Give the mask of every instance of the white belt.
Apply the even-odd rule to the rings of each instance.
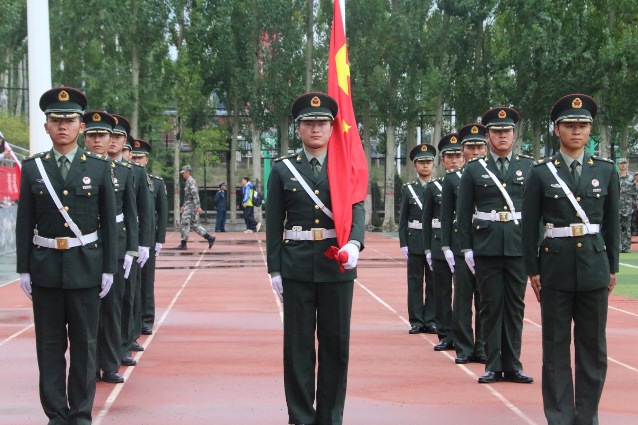
[[[408,228],[415,229],[422,229],[422,223],[421,223],[417,221],[412,221],[414,222],[408,222]]]
[[[562,227],[558,228],[554,227],[550,222],[546,226],[545,237],[550,238],[570,237],[574,237],[581,236],[589,234],[595,234],[599,233],[600,229],[600,224],[589,224],[589,229],[585,223],[578,223],[572,224],[568,227]]]
[[[34,244],[42,247],[61,250],[64,250],[90,243],[98,240],[98,234],[96,230],[95,232],[79,237],[81,238],[64,237],[60,237],[52,239],[42,237],[38,235],[34,235],[33,240]]]
[[[116,223],[119,223],[124,221],[124,215],[123,213],[116,215]]]
[[[522,214],[519,212],[514,213],[508,212],[499,212],[493,211],[488,213],[484,212],[477,211],[474,215],[475,218],[497,222],[505,222],[517,220],[521,220]]]
[[[432,228],[435,229],[440,229],[441,227],[441,223],[439,219],[432,219]]]
[[[294,225],[293,230],[284,230],[284,239],[295,240],[304,240],[317,241],[332,238],[336,238],[336,229],[314,228],[308,231],[304,231]]]

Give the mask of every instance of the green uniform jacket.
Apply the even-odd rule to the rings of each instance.
[[[138,215],[139,231],[139,246],[150,247],[153,228],[153,219],[154,213],[152,209],[149,178],[144,167],[129,162],[132,166],[134,177],[134,188],[136,199]]]
[[[609,286],[609,274],[618,272],[619,264],[620,225],[619,220],[619,179],[613,162],[585,154],[579,185],[575,187],[569,168],[565,164],[561,155],[542,160],[533,166],[525,189],[523,207],[523,238],[525,270],[527,275],[541,275],[542,287],[568,291],[585,291],[603,288]],[[592,224],[600,224],[601,228],[599,234],[576,237],[544,238],[539,246],[540,231],[538,223],[542,220],[543,225],[550,223],[557,227],[567,227],[571,224],[582,223],[571,203],[546,164],[547,160],[553,162],[559,176],[573,193]]]
[[[338,245],[335,237],[319,241],[303,241],[283,239],[284,229],[291,230],[295,226],[299,226],[305,231],[314,228],[334,229],[334,222],[322,210],[318,208],[297,179],[280,158],[274,161],[268,183],[268,202],[266,220],[267,257],[268,273],[279,272],[284,279],[313,282],[336,282],[353,280],[356,276],[356,268],[340,273],[338,262],[323,255],[330,247]],[[327,156],[320,175],[315,179],[311,166],[303,152],[287,157],[317,196],[328,209],[332,210],[327,171],[329,160]],[[360,244],[363,251],[365,212],[363,202],[352,205],[353,220],[349,240],[357,240]]]
[[[522,256],[521,227],[521,219],[518,225],[513,220],[505,222],[493,221],[471,218],[475,211],[486,212],[502,212],[510,210],[501,192],[479,161],[479,157],[468,162],[462,175],[457,200],[457,217],[460,248],[474,251],[474,256]],[[495,174],[511,198],[516,212],[521,212],[523,190],[533,159],[527,156],[513,154],[504,179],[498,177],[500,173],[490,154],[482,157],[486,162],[488,169]]]
[[[154,230],[151,242],[151,248],[154,248],[154,244],[157,243],[165,244],[168,214],[168,207],[166,187],[164,181],[160,177],[149,175],[151,183],[150,189],[151,191],[154,214]]]
[[[115,217],[116,203],[110,164],[108,160],[78,148],[65,181],[62,177],[52,151],[39,153],[23,162],[16,228],[17,273],[31,273],[32,284],[36,286],[66,289],[90,288],[100,286],[102,273],[115,273],[117,269],[117,238]],[[34,231],[45,238],[75,237],[57,208],[47,189],[34,160],[35,156],[40,157],[53,187],[63,206],[68,207],[68,213],[84,236],[99,230],[99,240],[83,246],[62,250],[39,247],[33,244]]]
[[[432,219],[441,220],[442,185],[444,178],[440,178],[429,182],[425,190],[423,214],[422,217],[423,229],[422,233],[424,249],[431,251],[432,259],[446,260],[441,247],[441,228],[432,228]]]
[[[111,161],[111,165],[114,175],[114,184],[116,200],[116,215],[124,213],[124,220],[116,224],[118,235],[118,259],[123,259],[127,251],[137,251],[138,247],[138,235],[137,208],[134,190],[134,177],[131,164],[118,161]]]
[[[449,247],[455,255],[462,255],[459,245],[458,234],[458,229],[456,217],[457,203],[457,197],[461,178],[464,168],[460,168],[448,171],[443,180],[443,188],[441,198],[441,245]]]
[[[399,223],[399,235],[400,247],[407,246],[409,254],[413,254],[424,255],[423,239],[422,234],[422,229],[418,229],[408,228],[408,222],[416,222],[421,223],[423,212],[409,189],[409,185],[413,188],[422,206],[424,200],[425,190],[419,181],[414,181],[403,185],[401,195],[401,203]]]

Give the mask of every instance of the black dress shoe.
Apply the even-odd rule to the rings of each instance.
[[[459,356],[455,358],[455,363],[458,364],[466,364],[470,362],[470,360],[469,356]]]
[[[454,350],[454,345],[452,341],[441,341],[440,343],[434,346],[434,351],[439,351]]]
[[[140,345],[137,341],[134,341],[131,347],[131,350],[134,351],[138,352],[140,351],[144,351],[144,347]]]
[[[150,327],[142,327],[141,332],[141,334],[146,335],[152,335],[153,333],[152,328]]]
[[[481,383],[491,383],[498,382],[502,380],[502,376],[501,372],[486,371],[485,373],[478,378],[478,382]]]
[[[421,332],[424,333],[433,334],[437,334],[437,329],[435,325],[426,325],[421,327]]]
[[[481,363],[481,364],[485,364],[487,363],[487,359],[486,355],[481,355],[477,356],[473,356],[472,358],[472,362]]]
[[[421,326],[417,325],[414,325],[410,328],[409,333],[410,334],[416,334],[421,333]]]
[[[126,357],[122,357],[121,362],[122,365],[125,366],[133,366],[137,365],[137,361],[131,357],[129,356],[124,356]]]
[[[123,383],[124,379],[119,373],[115,372],[103,372],[102,379],[103,382],[112,383]]]
[[[507,382],[522,383],[531,383],[534,381],[532,377],[525,374],[523,371],[519,370],[515,371],[504,372],[503,380]]]

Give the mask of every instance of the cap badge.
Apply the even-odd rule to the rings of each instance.
[[[593,179],[592,182],[592,186],[597,187],[599,186],[599,181],[597,179]]]
[[[63,90],[59,92],[58,96],[58,100],[62,102],[70,101],[69,100],[69,95],[67,91]]]
[[[91,180],[89,177],[84,177],[83,179],[83,183],[86,185],[90,184]]]
[[[117,117],[113,116],[116,126],[119,122]]]
[[[505,110],[500,110],[498,113],[498,118],[503,119],[507,117],[507,114]]]
[[[471,134],[478,134],[479,131],[477,126],[473,126],[471,129]]]
[[[428,146],[424,144],[425,145],[421,145],[421,151],[426,152],[424,151],[428,151]]]
[[[311,106],[314,107],[319,107],[321,106],[321,102],[319,98],[320,97],[314,96],[311,100]]]
[[[582,100],[579,98],[574,98],[572,102],[572,108],[577,109],[582,108]]]
[[[456,144],[457,142],[457,137],[453,136],[450,139],[450,143],[452,144]]]
[[[139,141],[135,141],[134,144],[135,147],[138,148],[140,147],[140,143]]]
[[[100,122],[101,120],[101,118],[100,114],[96,113],[95,113],[92,118],[94,122]]]

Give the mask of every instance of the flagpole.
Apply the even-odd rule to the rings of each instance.
[[[339,2],[342,19],[343,26],[344,30],[344,36],[346,33],[346,26],[345,7],[345,0],[338,0]]]

